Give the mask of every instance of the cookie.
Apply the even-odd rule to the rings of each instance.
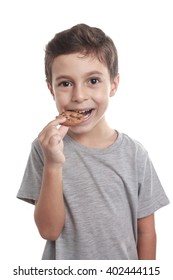
[[[62,112],[60,115],[64,116],[66,119],[66,120],[63,124],[63,125],[68,126],[74,126],[80,124],[82,121],[83,123],[84,118],[83,114],[75,111],[64,111],[66,112]]]

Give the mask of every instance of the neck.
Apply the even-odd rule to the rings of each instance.
[[[94,148],[105,148],[111,145],[116,140],[117,136],[117,134],[115,130],[109,127],[105,119],[104,121],[103,119],[102,124],[98,125],[91,130],[85,133],[77,134],[73,133],[72,131],[68,131],[68,135],[76,141],[81,144],[87,147]]]

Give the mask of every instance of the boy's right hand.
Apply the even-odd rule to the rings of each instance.
[[[64,121],[65,123],[66,118],[62,116],[58,116],[55,120],[52,121],[39,133],[38,138],[41,147],[43,151],[45,162],[45,163],[58,166],[58,167],[62,167],[65,161],[63,150],[64,145],[62,140],[66,134],[69,128],[63,125],[58,128],[56,127],[59,125],[63,124]]]

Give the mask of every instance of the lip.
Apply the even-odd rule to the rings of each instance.
[[[94,108],[74,108],[72,109],[67,109],[67,111],[71,111],[80,112],[78,113],[85,111],[94,110]]]
[[[90,114],[83,117],[84,121],[83,119],[83,122],[80,123],[79,126],[86,125],[88,123],[89,123],[95,112],[95,108],[94,110],[93,108]]]
[[[90,121],[90,120],[93,116],[95,111],[95,108],[91,107],[90,108],[88,107],[86,108],[66,108],[66,109],[62,111],[62,113],[66,111],[78,112],[78,113],[86,111],[91,111],[91,113],[85,115],[84,113],[83,115],[83,121],[75,126],[73,127],[79,127],[83,125],[87,125]]]

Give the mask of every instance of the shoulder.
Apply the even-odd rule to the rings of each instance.
[[[122,145],[123,149],[127,150],[127,152],[131,152],[130,151],[134,153],[134,151],[137,155],[146,157],[148,156],[148,152],[142,143],[135,139],[131,137],[124,133],[121,133],[122,141]]]
[[[40,146],[38,138],[35,138],[31,144],[32,149],[35,149],[39,151],[42,151],[41,146]]]

